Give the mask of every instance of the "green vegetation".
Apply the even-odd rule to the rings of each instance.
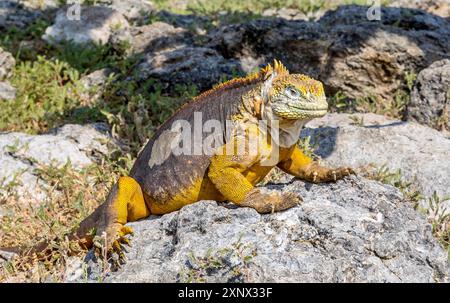
[[[27,258],[17,259],[8,263],[2,270],[0,267],[0,280],[9,278],[20,281],[24,280],[37,282],[48,281],[62,281],[67,259],[75,252],[82,253],[74,242],[70,242],[66,237],[69,232],[78,226],[79,222],[89,214],[101,203],[105,200],[109,189],[120,175],[125,174],[130,168],[133,160],[131,156],[120,152],[121,156],[115,157],[113,153],[101,163],[90,166],[80,171],[74,170],[69,163],[60,168],[49,166],[39,166],[34,173],[50,185],[41,189],[47,194],[47,198],[39,204],[33,203],[33,197],[25,197],[12,194],[0,197],[0,205],[8,210],[9,214],[0,218],[0,241],[2,245],[8,247],[25,246],[30,247],[42,241],[48,241],[54,251],[49,260],[41,261]]]
[[[4,103],[0,115],[0,130],[21,130],[33,133],[40,130],[42,131],[59,124],[67,118],[70,114],[70,110],[88,101],[83,99],[83,89],[79,81],[80,76],[77,70],[73,69],[69,64],[56,60],[48,60],[43,57],[39,56],[35,62],[27,61],[17,63],[11,83],[17,88],[17,98],[13,101]]]
[[[386,165],[382,165],[381,167],[377,168],[374,172],[369,175],[369,177],[377,181],[387,184],[391,185],[399,189],[407,199],[415,203],[415,207],[417,207],[417,204],[423,197],[419,191],[415,189],[412,182],[408,181],[403,177],[401,169],[395,171],[391,171]]]

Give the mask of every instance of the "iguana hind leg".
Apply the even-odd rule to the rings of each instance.
[[[121,244],[125,243],[129,243],[126,235],[134,233],[132,229],[124,224],[150,216],[150,212],[146,205],[141,187],[132,177],[121,177],[110,193],[106,201],[101,205],[89,216],[85,220],[81,222],[76,234],[81,241],[82,246],[89,248],[97,242],[101,243],[109,251],[112,249],[122,256],[121,248]]]

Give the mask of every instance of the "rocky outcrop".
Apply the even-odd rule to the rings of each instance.
[[[409,104],[408,103],[406,117],[422,124],[425,124],[435,128],[450,130],[450,60],[447,59],[435,62],[425,69],[420,72],[414,85]]]
[[[152,24],[139,27],[135,27],[132,31],[133,39],[132,49],[135,54],[139,54],[142,58],[133,70],[133,77],[126,80],[145,82],[150,78],[155,79],[162,84],[162,89],[168,91],[172,91],[179,85],[187,85],[194,84],[200,90],[205,90],[210,88],[228,76],[233,75],[241,75],[241,69],[237,60],[231,59],[225,59],[217,50],[199,45],[195,41],[194,35],[184,28],[174,26],[164,22],[156,22]]]
[[[187,47],[183,48],[179,48],[153,53],[146,53],[142,61],[136,68],[135,72],[136,76],[135,80],[143,82],[150,78],[156,79],[166,85],[163,89],[171,90],[175,89],[177,85],[185,85],[194,84],[200,91],[208,89],[217,84],[226,77],[233,74],[239,74],[240,67],[238,61],[231,59],[226,59],[215,50],[210,48],[198,47]]]
[[[344,166],[361,167],[372,163],[379,167],[385,165],[392,171],[400,169],[405,180],[411,181],[424,196],[431,196],[435,190],[440,196],[450,195],[450,138],[443,133],[415,123],[398,121],[374,114],[329,114],[323,118],[311,121],[302,132],[302,137],[310,136],[313,146],[317,147],[315,152],[327,163],[334,166]]]
[[[328,11],[318,22],[290,21],[283,19],[261,19],[241,24],[229,25],[212,32],[209,46],[217,49],[225,58],[238,58],[244,70],[248,72],[256,66],[276,58],[285,63],[291,72],[304,73],[319,79],[325,83],[329,93],[340,91],[353,98],[371,96],[377,96],[388,99],[393,98],[395,92],[404,84],[405,71],[418,71],[436,61],[450,56],[450,22],[446,19],[419,10],[399,8],[381,8],[382,21],[368,21],[367,16],[367,6],[342,6],[334,11]]]
[[[50,43],[56,43],[62,41],[72,41],[79,44],[92,43],[96,43],[105,44],[109,42],[116,44],[122,41],[128,41],[131,39],[129,33],[129,24],[122,14],[109,7],[97,6],[87,6],[81,8],[80,15],[80,20],[72,20],[68,18],[67,6],[58,11],[53,25],[47,28],[42,38]]]
[[[193,37],[187,30],[181,27],[176,27],[164,22],[155,22],[151,24],[132,28],[131,33],[133,36],[133,41],[132,48],[135,53],[153,53],[159,51],[182,48],[193,44]]]
[[[54,130],[51,133],[42,135],[29,135],[21,133],[0,133],[0,174],[0,194],[10,194],[8,190],[12,184],[20,197],[28,198],[37,203],[41,202],[45,197],[45,190],[47,186],[34,171],[42,165],[51,165],[55,167],[60,167],[69,162],[73,168],[80,169],[87,166],[104,157],[108,152],[108,144],[113,143],[107,132],[108,128],[103,124],[96,124],[83,126],[79,125],[71,125],[69,124]]]
[[[4,30],[12,27],[23,28],[32,23],[36,20],[45,17],[43,13],[28,7],[19,0],[2,0],[0,3],[0,30]]]
[[[106,277],[107,282],[187,282],[197,281],[220,282],[240,281],[249,282],[428,282],[445,281],[449,274],[446,251],[436,242],[431,233],[431,227],[404,199],[396,188],[354,176],[334,184],[314,185],[298,181],[270,186],[271,190],[299,193],[304,201],[301,205],[280,213],[261,215],[251,208],[236,208],[231,205],[219,206],[215,201],[204,201],[187,206],[176,212],[159,217],[153,216],[145,220],[128,224],[136,230],[132,241],[133,245],[126,254],[128,261],[122,268]],[[81,281],[97,278],[101,271],[95,261],[88,256],[88,265],[74,259],[67,274],[68,280]]]

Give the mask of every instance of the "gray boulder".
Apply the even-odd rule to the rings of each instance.
[[[0,47],[0,100],[11,100],[15,99],[16,94],[16,90],[9,82],[4,80],[12,76],[13,71],[15,64],[15,59],[10,53],[5,51]]]
[[[7,81],[2,81],[4,82],[0,82],[0,101],[3,100],[14,100],[16,96],[16,89]]]
[[[445,129],[450,130],[450,60],[444,59],[433,63],[428,67],[420,72],[414,85],[410,101],[407,107],[407,118],[432,127],[440,129]]]
[[[0,81],[1,81],[11,76],[15,65],[15,60],[13,56],[8,52],[4,51],[0,46]]]
[[[373,163],[379,166],[385,165],[391,170],[401,169],[404,179],[412,182],[419,191],[426,196],[431,196],[435,190],[439,196],[450,195],[450,137],[436,130],[415,123],[389,119],[383,116],[372,114],[329,114],[323,118],[311,121],[302,132],[302,137],[310,137],[313,143],[317,148],[315,152],[327,163],[334,166],[344,166],[361,167]]]
[[[42,165],[51,165],[59,168],[69,162],[76,169],[80,169],[104,157],[113,146],[108,144],[114,144],[107,132],[106,126],[102,124],[84,125],[66,125],[60,128],[54,130],[48,134],[40,135],[31,135],[20,133],[0,133],[0,175],[0,195],[7,195],[16,193],[24,200],[40,203],[46,196],[45,191],[48,186],[43,180],[41,180],[35,170]]]
[[[19,0],[2,0],[0,3],[0,29],[4,30],[12,27],[23,28],[27,26],[35,21],[40,18],[42,18],[45,16],[41,12],[28,7]]]
[[[132,48],[135,53],[152,53],[165,50],[175,49],[192,45],[193,41],[192,36],[187,30],[181,27],[176,27],[164,22],[155,22],[151,24],[132,28],[131,33],[133,37],[133,41]]]
[[[86,89],[83,93],[83,97],[87,100],[91,100],[91,102],[99,99],[107,88],[109,81],[113,80],[115,76],[113,70],[109,68],[102,68],[104,69],[97,70],[81,77],[81,82],[85,89]]]
[[[205,201],[186,206],[179,211],[128,224],[136,230],[132,241],[133,245],[126,254],[128,262],[118,270],[106,276],[105,282],[190,282],[197,281],[220,282],[425,282],[448,281],[449,271],[446,252],[432,236],[431,227],[422,216],[413,210],[396,188],[373,181],[353,176],[345,180],[332,184],[315,185],[299,181],[271,186],[271,190],[300,193],[305,201],[301,205],[280,213],[261,215],[251,208],[237,208],[231,205],[219,206],[215,201]],[[72,281],[97,280],[102,270],[90,255],[87,263],[73,262],[70,270],[66,275]]]
[[[95,3],[98,5],[107,6],[118,11],[120,13],[130,22],[137,22],[141,21],[152,12],[155,10],[154,5],[150,1],[146,0],[102,0]]]
[[[228,76],[241,74],[241,69],[238,61],[233,59],[225,59],[217,50],[201,46],[195,42],[193,34],[184,28],[163,22],[156,22],[150,25],[135,27],[130,31],[133,36],[132,50],[135,54],[139,54],[142,58],[134,69],[132,76],[126,79],[130,81],[145,82],[150,78],[155,79],[162,84],[162,89],[168,91],[173,91],[179,85],[184,85],[195,84],[200,91],[208,89],[215,85]]]
[[[53,43],[63,41],[72,41],[79,44],[94,43],[105,44],[111,41],[115,43],[122,41],[127,41],[130,39],[129,32],[129,24],[122,14],[112,8],[99,6],[82,6],[80,13],[80,20],[72,20],[68,18],[68,7],[64,7],[58,11],[53,25],[47,28],[42,38],[48,42]]]
[[[154,78],[167,85],[162,89],[173,90],[177,85],[194,84],[200,91],[211,88],[213,85],[217,84],[227,76],[235,74],[239,74],[240,68],[239,64],[236,60],[230,59],[226,59],[215,50],[210,48],[198,47],[179,47],[181,48],[170,49],[158,52],[153,52],[145,53],[144,57],[134,72],[136,81],[145,81],[150,78]]]

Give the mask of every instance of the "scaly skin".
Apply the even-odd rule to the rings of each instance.
[[[269,65],[260,71],[245,78],[234,79],[200,95],[184,106],[163,124],[139,155],[128,177],[122,177],[112,190],[106,202],[82,222],[76,234],[86,248],[94,242],[106,243],[100,236],[106,237],[107,248],[115,250],[121,255],[121,243],[128,243],[126,235],[132,232],[131,228],[125,226],[126,223],[147,217],[151,214],[161,215],[177,210],[186,205],[202,200],[230,201],[243,207],[251,207],[261,213],[269,213],[284,210],[294,206],[301,202],[301,198],[293,194],[281,194],[274,192],[264,192],[254,186],[261,181],[275,165],[291,175],[310,182],[322,182],[335,181],[353,173],[351,168],[342,168],[332,169],[321,166],[303,153],[296,144],[303,124],[312,119],[327,114],[327,104],[322,84],[304,75],[290,74],[280,62],[275,61],[273,66]],[[226,119],[234,122],[232,136],[211,155],[174,155],[167,152],[168,142],[172,142],[175,133],[170,131],[171,123],[178,120],[185,120],[192,122],[194,112],[201,112],[205,119],[215,119],[222,122]],[[269,132],[263,133],[258,126],[258,120],[266,120],[272,128],[276,120],[279,124],[280,142],[272,143]],[[258,140],[258,153],[248,153],[248,146],[244,153],[238,154],[237,146],[252,138]],[[269,166],[263,161],[276,150],[279,154],[278,161]],[[96,237],[86,236],[92,228],[96,233]]]

